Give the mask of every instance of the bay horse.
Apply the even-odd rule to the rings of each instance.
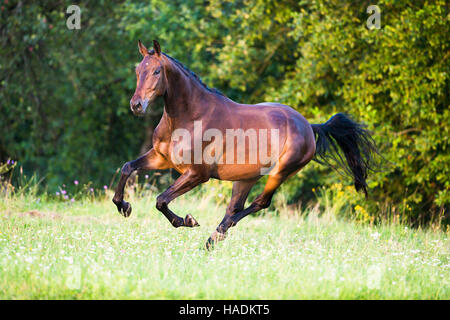
[[[277,188],[288,178],[294,175],[312,160],[334,167],[333,163],[337,163],[345,172],[353,178],[356,190],[361,190],[367,195],[367,173],[372,169],[373,153],[377,151],[375,144],[368,131],[345,114],[339,112],[322,124],[311,124],[299,113],[289,106],[267,102],[254,105],[240,104],[233,101],[218,91],[207,86],[191,71],[177,60],[162,52],[159,43],[154,39],[153,50],[148,50],[139,40],[138,47],[143,58],[136,69],[137,83],[135,92],[130,101],[130,108],[135,115],[142,116],[148,107],[159,97],[164,98],[164,111],[161,119],[153,134],[153,147],[142,156],[123,165],[113,201],[121,215],[128,217],[132,210],[131,205],[124,200],[124,190],[127,180],[134,170],[156,170],[173,168],[181,174],[169,188],[156,198],[156,207],[175,228],[200,226],[195,218],[188,213],[183,220],[167,207],[171,201],[212,178],[222,180],[233,181],[231,201],[221,222],[206,242],[206,249],[212,248],[216,242],[224,239],[228,229],[250,214],[268,207]],[[221,141],[216,134],[214,148],[209,147],[209,153],[215,157],[213,162],[200,161],[195,162],[192,155],[187,157],[187,161],[179,161],[174,150],[181,145],[192,152],[194,142],[174,138],[174,131],[184,130],[191,134],[203,136],[208,129],[224,134],[230,129],[254,130],[277,129],[278,140],[269,142],[269,149],[278,149],[276,164],[269,168],[269,176],[264,189],[246,209],[244,206],[250,190],[263,175],[264,164],[260,161],[253,163],[230,161],[222,161],[231,150],[224,151],[227,138]],[[246,143],[243,150],[233,149],[238,155],[244,153],[247,161],[253,151]],[[201,141],[200,146],[202,153],[208,148],[207,141]],[[195,124],[200,122],[202,126],[199,132],[195,133]]]

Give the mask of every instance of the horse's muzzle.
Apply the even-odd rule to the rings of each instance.
[[[144,101],[140,100],[135,101],[131,100],[130,103],[130,108],[132,112],[136,115],[143,115],[145,112],[148,105],[148,101]]]

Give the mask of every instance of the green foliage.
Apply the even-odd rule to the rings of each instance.
[[[82,11],[82,30],[69,30],[66,26],[65,7],[33,2],[16,2],[10,1],[2,11],[1,64],[1,85],[0,98],[2,102],[0,124],[2,131],[0,139],[0,153],[2,158],[10,157],[21,161],[27,171],[38,171],[40,175],[45,175],[50,186],[75,179],[84,180],[93,178],[103,181],[109,181],[116,168],[122,164],[123,159],[132,157],[144,136],[144,131],[129,129],[139,127],[139,120],[127,115],[128,98],[134,90],[134,80],[131,75],[136,56],[132,50],[122,50],[124,44],[117,40],[123,36],[116,24],[115,4],[108,1],[88,2]]]
[[[153,37],[160,41],[163,51],[180,60],[201,76],[208,85],[216,87],[235,100],[246,103],[276,101],[293,106],[313,123],[325,122],[334,112],[347,112],[357,120],[367,123],[389,164],[383,170],[370,175],[371,200],[359,205],[372,214],[388,209],[417,221],[431,219],[433,215],[447,213],[450,201],[448,140],[449,132],[449,8],[445,1],[378,1],[381,12],[381,29],[368,30],[366,26],[368,1],[258,1],[171,1],[153,0],[149,2],[121,1],[85,1],[79,4],[82,10],[80,30],[67,30],[65,5],[42,2],[9,1],[1,6],[0,71],[0,161],[17,158],[28,173],[35,172],[46,177],[46,183],[54,187],[75,179],[98,186],[108,184],[115,171],[126,161],[137,157],[148,130],[157,124],[162,105],[158,103],[147,118],[135,118],[129,110],[129,100],[135,88],[134,65],[141,60],[136,45],[138,38],[149,46]],[[300,201],[306,203],[317,196],[312,190],[322,185],[329,187],[340,181],[345,184],[351,183],[325,167],[310,164],[295,178],[291,178],[281,191],[290,203]]]
[[[378,30],[368,30],[365,25],[367,3],[316,1],[310,7],[295,14],[292,35],[300,40],[296,50],[299,56],[295,70],[286,76],[281,87],[271,89],[267,96],[298,107],[309,118],[324,120],[336,111],[344,111],[365,122],[374,133],[382,153],[392,164],[385,171],[371,175],[372,194],[378,202],[404,203],[399,210],[404,210],[408,204],[414,207],[413,215],[426,214],[427,209],[447,206],[450,202],[448,138],[449,122],[449,65],[448,8],[443,1],[419,3],[413,6],[407,1],[385,1],[379,3],[382,13],[382,28]]]

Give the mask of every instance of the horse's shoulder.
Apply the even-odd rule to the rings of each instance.
[[[153,143],[153,145],[164,142],[170,140],[170,132],[168,123],[162,118],[161,120],[154,130],[152,139]]]

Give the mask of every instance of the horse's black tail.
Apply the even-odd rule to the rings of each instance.
[[[373,171],[375,165],[373,156],[378,153],[375,143],[368,131],[364,129],[364,126],[355,122],[346,115],[342,113],[338,113],[333,116],[324,124],[313,124],[312,128],[316,136],[316,152],[314,160],[322,164],[324,164],[336,169],[332,162],[335,162],[349,175],[354,179],[354,184],[357,191],[362,189],[367,197],[367,186],[366,179],[369,171]],[[344,161],[343,156],[347,159]]]

